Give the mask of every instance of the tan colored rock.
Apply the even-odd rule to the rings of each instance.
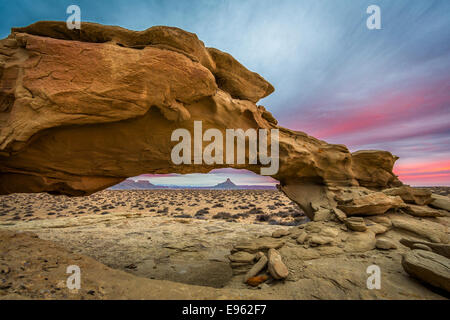
[[[450,259],[444,257],[435,253],[422,250],[413,250],[404,254],[402,261],[402,265],[406,272],[412,276],[422,281],[450,292]]]
[[[391,239],[383,237],[381,237],[376,239],[376,243],[375,245],[377,249],[386,250],[397,249],[397,245]]]
[[[238,251],[233,254],[228,256],[228,259],[233,262],[249,264],[253,262],[255,258],[255,254],[253,254],[243,251]]]
[[[405,209],[404,207],[405,212],[413,216],[420,217],[440,217],[444,215],[438,210],[431,208],[427,206],[421,206],[409,204]]]
[[[366,222],[367,228],[367,229],[371,231],[372,232],[377,235],[385,233],[390,229],[385,226],[377,223],[371,223],[367,224]]]
[[[348,216],[355,215],[368,215],[366,216],[383,214],[390,209],[395,209],[404,207],[405,205],[401,198],[397,196],[394,197],[388,196],[381,192],[373,192],[373,193],[353,199],[351,203],[343,204],[338,204],[338,209],[344,211]]]
[[[412,249],[416,248],[425,247],[429,248],[431,252],[432,251],[445,257],[450,259],[450,244],[430,243],[432,242],[413,240],[414,239],[401,238],[400,243]]]
[[[296,239],[296,241],[298,244],[302,244],[306,241],[307,237],[307,233],[306,232],[302,232]]]
[[[289,271],[285,264],[283,262],[281,256],[277,250],[273,249],[269,249],[268,254],[268,269],[273,278],[278,279],[285,279],[289,275]]]
[[[350,233],[347,238],[345,242],[344,251],[347,252],[365,252],[371,250],[375,248],[376,241],[375,234],[368,230],[365,232],[358,232]]]
[[[414,204],[422,206],[430,204],[433,200],[431,196],[431,191],[424,189],[414,188],[405,185],[400,187],[395,188],[391,188],[383,190],[383,193],[390,196],[400,196],[405,203]]]
[[[253,241],[248,241],[236,244],[233,249],[232,252],[240,251],[244,251],[250,253],[255,253],[259,251],[265,251],[271,249],[277,249],[281,248],[284,244],[285,243],[283,240],[270,237],[262,237],[252,240]]]
[[[450,212],[450,199],[448,196],[444,196],[435,194],[432,194],[432,199],[434,200],[430,203],[430,207],[431,206],[438,209],[442,209],[447,211]]]
[[[74,196],[87,195],[116,184],[128,177],[148,173],[181,173],[208,172],[215,168],[230,167],[249,170],[259,173],[262,165],[174,165],[170,156],[175,142],[171,141],[171,133],[181,127],[193,133],[194,121],[202,121],[204,129],[215,128],[224,133],[226,129],[279,129],[280,169],[273,177],[280,182],[280,189],[299,205],[313,221],[318,211],[318,219],[333,219],[332,209],[336,207],[335,190],[366,187],[381,189],[398,185],[399,181],[391,171],[396,157],[386,151],[360,151],[352,154],[344,145],[329,144],[301,132],[279,127],[270,112],[255,102],[271,93],[274,88],[259,75],[248,70],[228,54],[212,48],[206,48],[196,35],[177,28],[153,27],[144,31],[131,31],[122,28],[82,22],[82,32],[67,29],[64,22],[48,22],[42,21],[23,28],[15,28],[8,38],[0,41],[0,81],[7,84],[0,90],[0,194],[20,192],[47,192]],[[313,210],[311,203],[319,205],[319,210]],[[379,212],[382,204],[373,204]]]
[[[351,230],[356,231],[363,232],[367,230],[367,227],[365,223],[363,218],[359,217],[349,217],[351,218],[347,218],[345,221],[346,226]]]
[[[277,230],[272,233],[272,237],[275,238],[280,238],[286,236],[288,236],[290,234],[290,230],[286,229],[280,229],[278,230]]]
[[[352,153],[352,158],[357,161],[352,161],[352,169],[360,185],[371,188],[377,188],[381,185],[388,186],[399,186],[402,184],[392,172],[394,164],[398,157],[394,156],[388,152],[384,151],[370,150],[363,150]]]
[[[264,254],[258,261],[247,273],[244,277],[244,283],[247,283],[249,279],[254,277],[258,275],[265,267],[267,265],[268,261],[267,257]]]
[[[419,220],[420,219],[407,215],[391,215],[390,218],[394,227],[395,228],[403,230],[414,233],[418,236],[428,240],[434,243],[439,243],[448,244],[450,241],[450,237],[448,231],[448,227],[439,223],[423,219]]]
[[[333,212],[336,216],[339,221],[343,222],[347,219],[347,215],[341,210],[337,208],[335,208],[334,207]]]
[[[384,216],[369,216],[371,217],[367,217],[367,219],[376,223],[384,226],[388,228],[390,228],[392,227],[392,223],[390,219],[388,217]]]
[[[216,65],[216,68],[214,72],[219,87],[230,94],[234,98],[256,102],[262,98],[271,94],[274,90],[273,86],[256,73],[249,71],[229,54],[214,48],[207,48],[208,51]]]

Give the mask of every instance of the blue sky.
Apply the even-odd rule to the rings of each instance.
[[[450,185],[450,0],[344,0],[240,1],[236,0],[144,1],[102,1],[10,1],[0,0],[0,37],[6,37],[12,27],[24,26],[40,20],[67,20],[66,8],[72,3],[81,7],[82,20],[120,26],[135,30],[143,30],[154,25],[176,26],[197,34],[206,45],[228,52],[251,70],[259,73],[274,85],[276,92],[259,102],[269,109],[283,126],[306,132],[329,142],[347,144],[351,150],[366,149],[385,149],[401,157],[395,170],[405,182],[417,185]],[[382,30],[368,30],[366,26],[366,8],[373,3],[381,7]],[[197,176],[188,178],[199,184],[208,183],[221,176]],[[246,184],[248,180],[259,179],[246,174],[235,176],[238,183]]]

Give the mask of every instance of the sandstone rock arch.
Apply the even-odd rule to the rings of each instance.
[[[196,35],[176,28],[166,27],[153,27],[141,32],[83,22],[80,30],[68,30],[63,22],[39,22],[24,28],[13,28],[9,37],[0,41],[0,193],[31,192],[46,192],[76,196],[87,195],[115,184],[128,177],[146,173],[181,173],[206,172],[225,165],[206,165],[176,166],[171,162],[170,151],[174,143],[170,141],[171,133],[176,128],[192,129],[194,120],[201,120],[205,128],[280,129],[280,170],[273,177],[279,181],[281,190],[300,205],[311,218],[327,219],[346,193],[363,195],[402,184],[392,172],[396,157],[385,151],[360,151],[352,153],[343,145],[329,144],[303,133],[278,126],[277,122],[265,107],[256,104],[259,100],[273,92],[273,86],[259,75],[248,70],[230,55],[213,48],[206,48]],[[237,165],[233,167],[259,172],[259,165]]]

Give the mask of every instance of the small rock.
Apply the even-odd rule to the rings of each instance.
[[[351,230],[361,232],[363,232],[367,230],[367,227],[365,223],[363,218],[359,217],[350,217],[352,218],[347,218],[345,221],[346,226]]]
[[[255,258],[255,254],[253,254],[246,252],[242,251],[238,251],[238,252],[228,256],[228,259],[233,262],[242,263],[246,263],[248,264],[253,263],[253,262]]]
[[[334,208],[333,211],[336,216],[337,217],[339,221],[343,222],[347,219],[347,215],[341,210],[337,208]]]
[[[390,239],[386,238],[377,238],[376,243],[375,245],[377,249],[385,250],[396,249],[397,247],[395,243]]]
[[[309,240],[312,245],[323,245],[328,244],[333,242],[334,238],[330,237],[323,236],[317,235],[311,235],[313,236],[309,237]]]
[[[305,241],[307,237],[307,233],[306,232],[302,232],[297,238],[296,240],[298,244],[303,244]]]
[[[252,277],[248,279],[247,279],[246,283],[251,286],[256,287],[262,283],[268,280],[268,276],[266,275],[261,275],[263,276],[258,276]]]
[[[290,234],[290,231],[287,229],[280,229],[278,230],[277,230],[272,233],[272,237],[275,238],[280,238],[284,236],[286,236]]]
[[[285,264],[283,262],[281,256],[277,250],[273,249],[269,249],[268,254],[268,269],[270,273],[274,279],[284,279],[289,275],[289,271]]]

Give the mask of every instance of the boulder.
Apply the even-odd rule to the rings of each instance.
[[[391,188],[383,190],[383,193],[390,196],[400,196],[405,203],[415,204],[422,206],[430,204],[433,200],[431,195],[431,191],[424,189],[417,188],[413,188],[405,185],[400,187],[395,188]]]
[[[419,219],[408,215],[391,215],[390,218],[395,229],[400,229],[405,231],[410,232],[420,237],[430,241],[434,243],[439,243],[448,244],[450,241],[450,237],[448,231],[448,227],[439,223],[423,219]]]
[[[398,158],[385,151],[369,150],[361,150],[352,153],[352,158],[357,161],[352,161],[352,171],[354,172],[359,185],[371,188],[378,188],[379,185],[392,186],[398,186],[402,185],[395,174],[392,173],[393,166]]]
[[[413,216],[420,217],[440,217],[444,215],[438,210],[431,208],[427,206],[422,206],[409,204],[408,206],[404,208],[404,211],[409,214]]]
[[[432,251],[445,257],[450,259],[450,244],[431,243],[431,242],[415,240],[411,239],[403,238],[400,241],[400,243],[412,249],[416,248],[420,248],[417,246],[424,246],[431,250]]]
[[[357,253],[365,252],[371,250],[375,248],[376,240],[375,234],[368,230],[365,232],[356,232],[350,233],[346,239],[344,247],[344,251],[354,253],[359,252]]]
[[[435,194],[432,194],[432,199],[434,200],[430,203],[430,207],[431,206],[438,209],[442,209],[447,211],[450,212],[450,199],[448,196],[444,196]]]
[[[348,215],[346,216],[357,215],[368,215],[366,216],[383,214],[390,209],[395,209],[404,207],[405,205],[401,198],[397,196],[388,196],[381,192],[373,192],[366,195],[356,198],[352,199],[350,203],[339,204],[337,207]]]
[[[421,250],[412,250],[403,255],[402,261],[402,265],[405,271],[411,276],[431,285],[445,290],[450,293],[450,259],[444,257],[432,252]]]

